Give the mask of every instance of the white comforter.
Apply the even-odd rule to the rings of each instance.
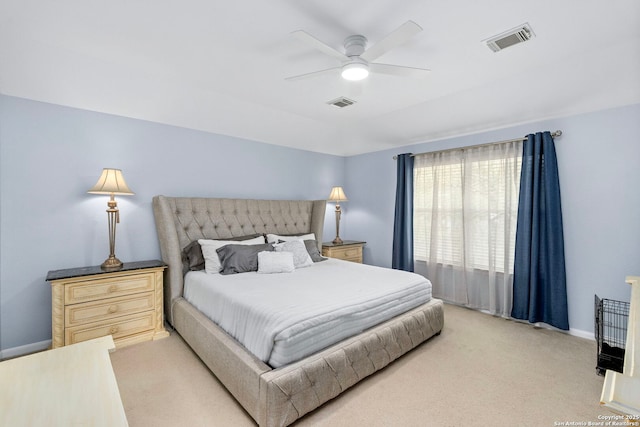
[[[422,275],[333,259],[329,259],[305,268],[298,269],[291,273],[271,274],[245,273],[229,275],[209,274],[202,271],[188,273],[185,279],[184,298],[220,326],[260,359],[273,367],[278,367],[295,361],[426,302],[431,299],[431,283]]]

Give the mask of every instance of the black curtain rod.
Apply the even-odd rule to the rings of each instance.
[[[423,154],[427,154],[437,152],[444,152],[464,149],[469,148],[474,148],[498,144],[508,143],[522,141],[527,140],[526,136],[521,138],[517,138],[513,139],[494,142],[478,144],[474,145],[467,146],[435,151],[431,152],[422,152],[424,153],[411,154],[411,157],[415,157],[415,156]],[[562,135],[562,130],[558,130],[550,134],[553,138],[558,137]],[[397,160],[397,155],[394,155],[392,159]]]

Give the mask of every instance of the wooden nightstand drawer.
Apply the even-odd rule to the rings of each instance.
[[[154,306],[154,292],[148,292],[143,294],[137,294],[133,296],[126,296],[67,306],[65,308],[65,324],[67,327],[100,321],[125,315],[138,313],[149,310],[153,310]]]
[[[120,318],[118,320],[109,322],[103,322],[92,324],[66,328],[65,331],[65,345],[67,345],[108,335],[112,335],[115,342],[128,336],[138,334],[149,331],[153,331],[155,324],[153,312],[146,312],[146,313],[131,315]]]
[[[345,241],[341,244],[323,243],[322,250],[322,254],[323,256],[361,263],[363,262],[363,247],[366,242],[358,241]]]
[[[361,262],[362,258],[362,247],[353,247],[349,247],[339,248],[335,248],[331,249],[331,257],[337,258],[345,260],[355,260]]]
[[[65,304],[73,304],[82,302],[91,301],[143,292],[154,291],[154,276],[150,273],[142,273],[128,276],[120,277],[116,279],[110,278],[85,280],[70,284],[65,287]]]

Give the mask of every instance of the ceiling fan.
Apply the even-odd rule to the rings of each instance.
[[[368,77],[369,73],[379,73],[397,76],[416,77],[422,77],[429,73],[428,69],[386,64],[372,62],[393,48],[402,44],[423,29],[413,21],[409,20],[371,47],[366,48],[367,38],[361,35],[352,35],[346,38],[344,42],[345,53],[336,50],[303,30],[293,31],[292,35],[303,42],[330,56],[334,57],[342,62],[340,66],[286,78],[286,80],[292,81],[320,75],[334,73],[341,69],[341,76],[347,80],[357,81]]]

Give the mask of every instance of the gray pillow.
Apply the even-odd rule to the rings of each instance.
[[[274,251],[273,245],[269,244],[247,245],[228,244],[220,248],[216,251],[220,260],[221,266],[220,274],[226,275],[254,271],[258,271],[258,253],[265,251]]]
[[[197,271],[205,269],[205,262],[201,247],[201,246],[196,239],[182,250],[183,275],[190,271]],[[261,236],[265,236],[261,233],[260,233],[250,235],[220,239],[221,240],[242,241],[247,240]]]
[[[322,257],[318,248],[316,240],[304,240],[304,242],[306,249],[314,263],[316,262],[325,261],[327,258]]]

